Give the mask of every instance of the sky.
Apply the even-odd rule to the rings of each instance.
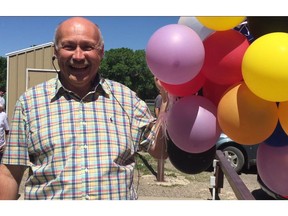
[[[126,0],[108,0],[102,1],[88,0],[75,1],[70,0],[68,5],[66,1],[52,0],[46,1],[24,0],[14,0],[1,2],[0,19],[0,56],[5,56],[5,54],[28,48],[33,45],[39,45],[53,41],[54,32],[57,25],[70,16],[86,16],[99,25],[103,35],[105,43],[105,49],[118,48],[144,49],[153,33],[159,28],[169,24],[176,24],[181,16],[227,16],[268,15],[287,16],[287,11],[283,0],[274,0],[273,3],[269,0],[262,0],[260,4],[251,2],[251,0],[242,0],[235,5],[235,1],[227,0],[207,0],[195,1],[189,5],[187,0],[167,0],[163,1],[147,0],[140,0],[136,1]]]
[[[85,16],[95,23],[99,25],[104,38],[105,50],[108,50],[114,48],[121,48],[123,47],[135,50],[141,49],[145,49],[148,42],[153,33],[163,26],[171,24],[177,24],[180,16]],[[0,48],[0,56],[5,57],[6,54],[28,48],[34,45],[39,45],[53,41],[54,34],[56,26],[62,21],[68,18],[70,16],[0,16],[0,39],[1,43]]]

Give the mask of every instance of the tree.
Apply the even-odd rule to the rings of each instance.
[[[5,57],[0,57],[0,89],[6,89],[6,83],[7,77],[6,79],[7,73],[7,61]]]
[[[120,48],[118,49],[112,49],[105,51],[105,55],[100,67],[100,72],[103,77],[119,82],[127,86],[137,93],[140,98],[144,100],[154,98],[158,95],[158,91],[154,83],[153,76],[148,67],[146,63],[145,52],[144,50],[138,50],[134,51],[128,48]]]

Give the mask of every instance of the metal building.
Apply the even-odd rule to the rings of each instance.
[[[14,110],[14,107],[19,96],[24,93],[27,89],[40,83],[56,76],[55,70],[52,64],[52,57],[54,52],[54,46],[53,42],[49,42],[44,44],[31,47],[17,51],[6,54],[7,58],[7,75],[6,110],[9,120],[11,121]],[[57,63],[55,67],[58,67]]]

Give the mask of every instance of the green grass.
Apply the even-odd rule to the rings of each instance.
[[[136,154],[136,168],[141,174],[145,175],[152,174],[152,173],[148,168],[138,154],[137,156]],[[140,153],[144,158],[151,166],[154,170],[155,171],[157,172],[157,161],[149,154],[144,153]]]
[[[155,116],[154,107],[154,103],[147,103],[148,106],[150,110],[153,115],[154,116]]]

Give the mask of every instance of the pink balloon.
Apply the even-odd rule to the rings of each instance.
[[[161,85],[165,88],[166,91],[172,95],[182,97],[191,95],[196,93],[201,89],[204,84],[206,79],[204,75],[200,73],[190,81],[179,85],[168,84],[164,82],[160,81]]]
[[[188,27],[184,25],[178,24],[171,24],[163,27],[157,30],[151,37],[148,42],[146,49],[146,58],[147,64],[152,73],[160,80],[166,83],[176,85],[185,83],[189,81],[195,77],[199,72],[204,62],[205,51],[203,43],[201,39],[195,31]]]
[[[211,101],[206,98],[201,96],[192,95],[181,98],[177,101],[168,112],[167,123],[167,130],[169,134],[171,139],[176,146],[182,150],[186,152],[193,153],[201,153],[206,151],[210,149],[215,145],[217,141],[220,136],[221,131],[216,118],[217,108]]]
[[[276,129],[272,135],[264,142],[259,145],[257,152],[256,162],[257,166],[257,170],[260,177],[266,186],[273,191],[278,194],[284,196],[288,196],[288,171],[287,173],[288,167],[288,137],[282,128],[280,124],[278,124]]]

